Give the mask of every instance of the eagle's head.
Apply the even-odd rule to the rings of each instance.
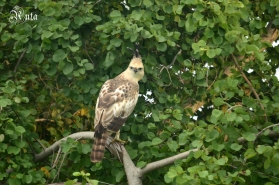
[[[141,80],[143,78],[144,74],[144,68],[141,57],[134,57],[131,61],[127,69],[128,73],[132,76],[131,77],[137,81]]]

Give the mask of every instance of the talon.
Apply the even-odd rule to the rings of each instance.
[[[128,142],[129,141],[125,141],[120,139],[114,138],[111,142],[111,143],[116,142],[121,142],[119,143],[124,144]]]
[[[124,141],[119,138],[120,134],[120,131],[116,132],[116,134],[114,138],[111,142],[111,143],[116,142],[121,142],[119,143],[124,144],[128,142],[129,141]]]

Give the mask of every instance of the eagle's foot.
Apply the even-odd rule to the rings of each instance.
[[[129,141],[125,141],[120,139],[114,138],[111,142],[111,143],[116,142],[120,142],[121,144],[125,144]]]
[[[116,142],[121,142],[119,143],[124,144],[128,142],[128,141],[121,140],[119,136],[120,136],[120,131],[118,131],[115,136],[113,140],[112,139],[111,143]]]

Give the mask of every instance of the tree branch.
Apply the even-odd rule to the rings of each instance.
[[[279,138],[279,133],[277,132],[275,132],[273,131],[271,129],[267,135],[268,137],[273,138]],[[237,139],[238,143],[240,144],[244,144],[246,141],[247,140],[243,137],[241,137]],[[260,131],[260,132],[256,134],[256,140],[262,133],[262,131]],[[266,129],[267,128],[263,129],[266,130]],[[274,126],[276,125],[271,125]]]
[[[64,138],[63,138],[56,142],[48,148],[46,149],[42,152],[38,154],[35,154],[34,158],[34,162],[39,162],[51,155],[52,153],[57,151],[59,149],[61,142],[67,140],[67,138],[71,138],[76,139],[80,138],[93,140],[94,138],[94,132],[89,131],[87,132],[80,132],[72,134]]]
[[[177,160],[187,158],[191,152],[195,152],[200,149],[195,149],[184,152],[171,157],[166,158],[158,161],[147,164],[144,168],[141,169],[136,167],[123,145],[117,142],[111,143],[112,139],[113,138],[109,137],[107,143],[107,147],[111,153],[118,157],[119,160],[123,163],[125,171],[128,181],[129,185],[142,185],[142,181],[141,179],[145,174],[149,172],[166,166],[172,164]],[[62,141],[66,140],[70,137],[74,139],[85,139],[94,140],[94,132],[90,131],[86,132],[80,132],[72,134],[56,142],[48,148],[39,154],[35,154],[34,159],[35,163],[41,161],[52,154],[58,150]],[[266,130],[271,127],[278,126],[279,124],[275,124],[265,128],[257,134],[257,138]],[[270,137],[279,137],[279,133],[272,131],[270,131],[268,135]],[[239,144],[243,144],[247,141],[241,136],[238,140]]]
[[[20,58],[18,60],[16,65],[14,69],[14,72],[16,72],[20,62],[21,62],[22,59],[24,55],[27,50],[27,48],[25,48],[21,54]]]
[[[265,121],[268,122],[268,119],[264,108],[261,102],[260,101],[261,101],[258,94],[247,77],[238,63],[237,60],[233,54],[232,53],[232,57],[235,64],[237,68],[240,72],[242,76],[249,86],[253,93],[256,98],[259,102],[259,104],[261,108],[265,113],[264,115],[265,117]]]
[[[140,169],[135,166],[127,152],[124,146],[122,146],[123,152],[123,162],[126,175],[128,180],[128,184],[131,185],[142,185],[142,181],[139,174],[140,174]]]
[[[194,150],[190,150],[176,155],[171,157],[167,158],[154,162],[147,164],[144,168],[140,170],[140,175],[142,176],[147,173],[156,169],[158,169],[164,167],[173,163],[174,163],[174,161],[181,159],[187,158],[191,152],[195,152],[199,150],[200,149],[192,149]]]
[[[261,134],[268,129],[272,127],[279,126],[279,123],[275,124],[273,124],[269,126],[266,127],[258,133],[256,138],[254,142],[258,139],[258,136],[259,138]],[[276,132],[275,131],[275,133],[276,133]]]
[[[195,149],[184,152],[171,157],[147,164],[143,169],[137,168],[131,159],[125,148],[121,143],[115,142],[111,143],[112,139],[112,138],[109,137],[107,142],[107,146],[106,147],[123,163],[126,174],[129,184],[130,185],[142,185],[142,182],[141,177],[145,174],[149,172],[163,167],[172,164],[176,160],[186,158],[189,156],[190,152],[195,152],[199,149]],[[35,154],[34,159],[35,163],[41,161],[52,154],[52,153],[57,151],[59,148],[62,141],[67,140],[67,138],[80,139],[88,139],[93,140],[94,138],[94,132],[89,131],[85,132],[80,132],[72,134],[56,142],[48,148],[46,149],[42,152],[38,154]]]
[[[171,63],[172,64],[170,64],[166,67],[171,68],[173,66],[179,54],[180,55],[182,51],[182,49],[180,49],[173,59]]]

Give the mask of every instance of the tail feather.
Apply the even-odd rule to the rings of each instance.
[[[92,162],[100,162],[102,159],[104,155],[105,148],[107,139],[109,134],[107,130],[100,124],[95,128],[94,141],[94,145],[93,145],[90,158]]]

